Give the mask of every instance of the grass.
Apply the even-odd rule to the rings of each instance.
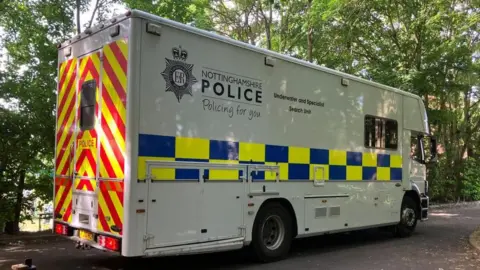
[[[39,219],[37,218],[35,218],[31,221],[27,220],[23,222],[19,225],[21,233],[22,232],[35,232],[39,231],[39,228],[42,231],[47,230],[51,230],[52,228],[52,220],[41,220],[40,228],[39,225]]]

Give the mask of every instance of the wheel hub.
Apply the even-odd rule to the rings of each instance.
[[[414,223],[416,218],[414,209],[409,208],[407,208],[403,210],[402,217],[404,223],[408,226],[412,226]]]
[[[270,250],[274,250],[278,248],[284,240],[285,234],[285,227],[279,216],[269,216],[263,224],[262,229],[262,233],[263,245]]]

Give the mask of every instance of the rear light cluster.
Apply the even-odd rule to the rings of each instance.
[[[119,239],[112,237],[101,235],[97,235],[96,240],[96,241],[101,247],[114,251],[119,251],[120,249],[121,243],[121,239]],[[63,224],[59,223],[55,223],[54,229],[56,234],[66,236],[73,236],[73,228]]]
[[[107,249],[114,251],[118,251],[120,247],[120,240],[116,238],[105,236],[100,235],[97,237],[97,241],[99,245]]]
[[[60,235],[69,236],[73,235],[73,230],[66,225],[58,223],[56,223],[55,226],[55,233]]]

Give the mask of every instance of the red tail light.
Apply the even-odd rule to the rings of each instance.
[[[97,238],[98,240],[98,244],[101,246],[110,250],[117,251],[120,249],[120,240],[115,238],[106,236],[101,236],[101,235]]]
[[[65,225],[57,223],[56,225],[55,223],[55,233],[61,235],[69,235],[69,230],[67,225]]]

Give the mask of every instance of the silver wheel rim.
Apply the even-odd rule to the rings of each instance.
[[[414,222],[415,222],[415,212],[413,209],[409,208],[405,208],[402,213],[403,222],[408,226],[413,226]]]
[[[264,246],[270,250],[274,250],[278,248],[284,240],[285,234],[285,227],[280,217],[275,215],[268,217],[265,221],[262,226],[261,235],[263,242]]]

